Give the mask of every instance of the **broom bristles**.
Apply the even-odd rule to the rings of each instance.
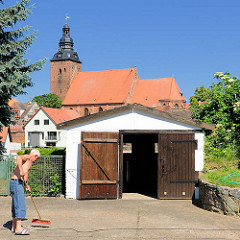
[[[51,225],[51,222],[49,220],[37,219],[32,219],[32,223],[38,223],[47,225]]]

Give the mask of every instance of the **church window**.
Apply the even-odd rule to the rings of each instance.
[[[174,108],[178,108],[179,107],[177,103],[176,105],[175,103]]]
[[[59,74],[62,74],[62,69],[59,69]]]
[[[102,112],[103,111],[102,107],[99,107],[99,112]]]
[[[64,72],[66,72],[66,68],[64,68]]]
[[[84,112],[84,116],[90,115],[89,114],[89,112],[88,108],[85,108]]]

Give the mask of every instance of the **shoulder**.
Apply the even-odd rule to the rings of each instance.
[[[18,155],[20,156],[17,156],[21,158],[23,162],[25,162],[29,159],[29,155]]]

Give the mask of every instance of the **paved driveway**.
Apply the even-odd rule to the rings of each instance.
[[[110,239],[114,240],[135,239],[230,239],[240,239],[240,219],[234,216],[226,216],[206,211],[192,205],[191,201],[179,201],[158,200],[135,194],[125,194],[123,200],[90,200],[86,201],[70,200],[62,198],[35,198],[37,205],[42,216],[42,218],[51,220],[52,224],[48,229],[46,226],[32,225],[31,218],[38,218],[30,198],[26,198],[28,209],[27,214],[27,218],[22,225],[30,229],[31,235],[18,237],[13,235],[9,229],[11,225],[11,219],[10,215],[11,201],[11,197],[0,197],[0,239],[39,239],[43,240],[78,239],[82,240],[95,239]]]

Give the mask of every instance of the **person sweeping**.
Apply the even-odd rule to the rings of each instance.
[[[17,159],[17,164],[10,182],[10,189],[12,200],[12,229],[11,231],[17,235],[29,235],[29,232],[21,226],[21,222],[26,216],[26,206],[24,190],[24,183],[26,183],[28,178],[28,174],[33,161],[34,162],[35,161],[40,157],[40,153],[38,149],[34,149],[27,155],[21,155],[17,156],[16,161]],[[26,189],[29,193],[31,190],[28,184],[26,185]]]

